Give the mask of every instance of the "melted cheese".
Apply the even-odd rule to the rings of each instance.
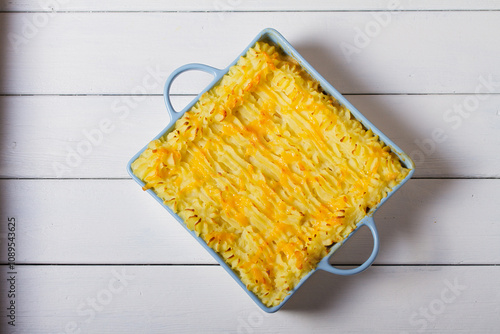
[[[220,84],[203,94],[197,103],[177,121],[174,131],[152,143],[132,165],[133,172],[146,183],[145,189],[151,188],[175,212],[223,258],[252,292],[268,306],[278,305],[296,285],[328,252],[329,246],[346,238],[370,208],[376,206],[387,193],[405,177],[408,171],[402,167],[396,156],[375,136],[352,117],[349,111],[330,96],[321,92],[317,83],[312,80],[295,64],[280,56],[273,46],[259,42],[223,77]]]

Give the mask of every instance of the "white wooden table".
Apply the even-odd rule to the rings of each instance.
[[[275,333],[392,332],[498,333],[500,324],[500,42],[500,1],[300,1],[191,0],[187,1],[77,0],[0,0],[0,226],[1,282],[0,333]],[[169,121],[161,97],[163,82],[173,69],[190,62],[199,62],[221,68],[226,67],[265,26],[279,30],[311,64],[377,126],[413,157],[418,166],[414,178],[375,214],[381,237],[381,250],[374,266],[358,276],[340,277],[321,272],[313,276],[278,314],[264,314],[211,257],[149,196],[143,193],[126,173],[126,162]],[[372,248],[369,232],[362,230],[335,258],[336,265],[361,264]],[[175,105],[183,106],[207,84],[210,77],[186,73],[173,87]],[[15,241],[15,264],[8,266],[10,241]],[[9,230],[15,220],[15,240]]]

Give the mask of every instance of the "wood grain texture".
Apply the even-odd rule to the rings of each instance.
[[[139,2],[131,0],[70,0],[48,0],[36,2],[25,0],[0,0],[0,10],[7,11],[302,11],[339,11],[362,10],[385,10],[398,3],[403,10],[494,10],[499,8],[499,2],[495,0],[481,0],[477,1],[465,0],[451,0],[439,1],[425,0],[421,1],[403,0],[373,0],[352,1],[344,0],[339,1],[317,0],[310,1],[292,0],[287,1],[273,0],[198,0],[170,1],[152,0],[145,2]]]
[[[3,79],[0,84],[0,94],[131,94],[143,92],[136,89],[152,73],[162,84],[168,74],[181,65],[192,62],[205,63],[222,69],[232,62],[263,28],[273,27],[280,31],[302,55],[330,82],[342,93],[370,94],[405,93],[475,93],[482,77],[491,77],[492,84],[482,89],[481,93],[500,93],[500,63],[497,59],[500,49],[496,36],[490,32],[500,30],[500,11],[466,12],[417,12],[384,13],[389,17],[376,17],[381,13],[353,12],[294,12],[162,13],[52,13],[1,13],[0,20],[4,26],[0,39],[4,41]],[[204,86],[192,78],[177,82],[172,93],[196,93]],[[40,27],[29,28],[29,23],[38,21]],[[151,87],[154,79],[148,79]]]
[[[218,266],[199,267],[185,266],[131,267],[111,266],[91,267],[69,266],[44,267],[18,266],[17,285],[20,293],[17,299],[18,314],[17,333],[64,333],[67,328],[85,333],[294,333],[368,332],[373,333],[416,333],[426,331],[445,333],[495,333],[499,323],[500,297],[497,287],[500,276],[500,267],[373,267],[358,276],[342,277],[320,272],[312,276],[279,312],[274,314],[263,314],[236,283]],[[2,319],[7,310],[1,308]],[[6,324],[2,321],[0,328],[6,329]]]
[[[0,0],[0,229],[0,333],[347,333],[497,333],[499,328],[500,230],[499,224],[500,162],[497,152],[500,144],[500,46],[496,32],[500,29],[500,0],[417,1],[409,0],[310,1],[212,0],[161,1],[103,0]],[[164,80],[175,68],[194,61],[222,68],[235,59],[262,28],[275,27],[330,82],[343,93],[364,115],[417,161],[416,176],[374,215],[380,232],[381,249],[375,265],[356,277],[341,277],[317,272],[277,314],[264,314],[205,251],[165,210],[128,177],[125,167],[127,160],[161,130],[169,119],[161,97]],[[10,216],[16,218],[16,328],[7,324],[9,277],[7,263],[7,220]],[[371,234],[363,228],[331,259],[337,266],[359,264],[367,258],[372,248]],[[210,76],[192,72],[179,77],[173,87],[173,103],[179,110],[211,80]],[[396,13],[387,9],[398,4]]]
[[[163,129],[169,119],[161,96],[93,96],[89,97],[71,96],[10,96],[0,98],[0,176],[6,178],[105,178],[128,177],[125,167],[129,159]],[[377,127],[414,159],[417,164],[415,177],[500,177],[500,156],[492,153],[500,148],[500,136],[498,136],[500,95],[480,95],[481,101],[474,95],[384,95],[359,96],[345,96]],[[173,97],[173,102],[179,109],[195,97]],[[466,110],[464,104],[470,100],[478,102],[476,109]],[[455,111],[456,106],[460,106],[466,117]],[[435,136],[436,131],[441,131],[442,135]]]
[[[168,214],[166,210],[131,180],[2,180],[0,184],[0,208],[3,215],[16,218],[18,226],[18,263],[65,263],[110,264],[114,263],[139,264],[210,264],[216,263],[185,229]],[[500,264],[500,226],[496,223],[500,214],[500,208],[497,204],[500,193],[500,180],[411,180],[374,215],[381,235],[381,250],[376,262],[380,264]],[[372,237],[368,231],[362,230],[333,257],[334,263],[362,263],[369,255],[372,245]],[[2,244],[6,236],[5,223],[2,227]]]

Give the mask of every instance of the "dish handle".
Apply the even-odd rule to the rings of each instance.
[[[329,261],[331,256],[324,258],[318,265],[318,269],[320,269],[334,274],[347,276],[357,274],[367,269],[374,261],[379,251],[379,239],[378,232],[373,218],[374,217],[370,216],[365,218],[357,228],[356,230],[363,226],[367,226],[370,230],[372,234],[374,243],[372,252],[369,258],[361,265],[355,268],[349,269],[340,269],[330,264]]]
[[[205,72],[213,75],[215,77],[212,81],[207,87],[200,95],[205,92],[208,88],[213,86],[223,75],[225,71],[204,64],[194,63],[190,63],[182,66],[173,71],[167,79],[164,88],[164,100],[169,114],[171,118],[170,125],[182,116],[183,112],[177,112],[172,105],[170,98],[170,89],[173,82],[179,75],[187,71],[196,70]],[[199,99],[195,99],[185,107],[182,111],[189,109]]]

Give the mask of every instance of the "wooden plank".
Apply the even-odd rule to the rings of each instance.
[[[19,263],[152,264],[212,264],[216,263],[196,241],[153,199],[131,180],[1,180],[0,185],[0,210],[5,218],[14,217],[17,222],[17,259]],[[496,223],[500,208],[497,204],[500,193],[500,180],[479,180],[428,179],[424,180],[411,180],[375,214],[375,219],[380,230],[381,250],[376,264],[500,264],[500,225]],[[350,264],[363,262],[371,252],[372,238],[368,231],[361,230],[332,260],[336,263]],[[7,237],[6,224],[2,224],[2,245]]]
[[[176,68],[189,62],[199,62],[222,68],[231,63],[261,29],[271,26],[280,31],[321,74],[343,93],[473,93],[484,78],[494,83],[483,89],[481,93],[500,93],[500,64],[497,60],[500,46],[493,31],[500,30],[500,11],[464,12],[417,12],[369,13],[371,12],[304,12],[152,13],[1,13],[0,17],[3,27],[0,42],[7,46],[3,56],[3,77],[0,83],[0,94],[127,94],[142,93],[136,88],[152,75],[162,83],[167,75]],[[204,86],[192,78],[182,80],[173,87],[173,93],[196,93]],[[147,93],[161,93],[156,87]]]
[[[71,96],[10,96],[0,98],[0,109],[6,111],[0,114],[0,176],[14,178],[105,178],[128,177],[125,167],[128,160],[162,130],[169,120],[161,96],[93,96],[89,97]],[[499,105],[500,95],[402,95],[376,96],[346,96],[349,100],[381,130],[406,152],[412,156],[417,164],[416,177],[500,177],[500,157],[494,153],[500,145],[500,138],[497,134],[500,127]],[[173,102],[179,109],[194,97],[173,97]],[[474,110],[468,107],[470,101],[477,102],[477,106]],[[464,115],[453,110],[458,106]],[[442,131],[442,135],[435,137],[436,131]]]
[[[315,0],[306,2],[298,0],[286,1],[286,6],[283,1],[241,0],[198,0],[168,1],[152,0],[145,2],[139,2],[131,0],[124,0],[120,1],[114,0],[101,1],[95,0],[51,0],[35,2],[27,0],[1,0],[0,5],[0,10],[7,11],[125,11],[254,11],[292,11],[333,10],[338,11],[361,10],[385,10],[391,6],[399,4],[403,10],[494,10],[500,7],[499,1],[491,0],[472,1],[468,0],[452,1],[413,1],[409,0],[389,1],[382,0],[370,1],[339,1]]]
[[[126,176],[125,162],[165,126],[168,119],[160,94],[167,74],[187,62],[200,62],[224,68],[261,29],[270,25],[278,29],[329,80],[353,102],[377,126],[417,160],[417,177],[499,178],[500,110],[500,64],[497,60],[500,48],[494,32],[500,29],[500,1],[423,1],[401,0],[397,14],[386,10],[396,1],[272,1],[207,0],[165,1],[0,0],[0,85],[0,94],[26,96],[0,96],[0,177],[0,213],[0,263],[7,262],[7,219],[16,220],[16,267],[0,266],[1,285],[0,333],[64,333],[75,332],[114,333],[278,333],[385,332],[497,333],[499,324],[500,294],[496,293],[500,274],[499,179],[412,179],[375,216],[381,237],[381,251],[374,267],[356,277],[338,277],[321,272],[313,276],[282,311],[273,315],[263,314],[246,295],[166,211]],[[369,232],[363,229],[335,255],[334,264],[359,264],[369,255],[372,242]],[[210,78],[186,73],[173,86],[174,94],[196,94]],[[16,327],[10,327],[8,317],[12,274],[15,275]],[[173,102],[179,107],[193,97],[176,95]],[[359,29],[371,34],[364,42]],[[91,96],[59,96],[63,94]]]
[[[496,333],[499,325],[500,295],[496,292],[500,278],[500,267],[373,267],[358,276],[342,277],[320,272],[314,275],[290,300],[283,309],[274,314],[264,314],[219,266],[154,266],[102,266],[98,267],[62,266],[18,266],[16,280],[16,333],[23,333],[144,333],[317,333],[346,332],[379,333],[413,333],[425,331],[444,333]],[[4,333],[14,333],[5,320],[6,307],[1,307],[2,320],[0,327]],[[5,266],[2,271],[2,278],[6,277]]]

